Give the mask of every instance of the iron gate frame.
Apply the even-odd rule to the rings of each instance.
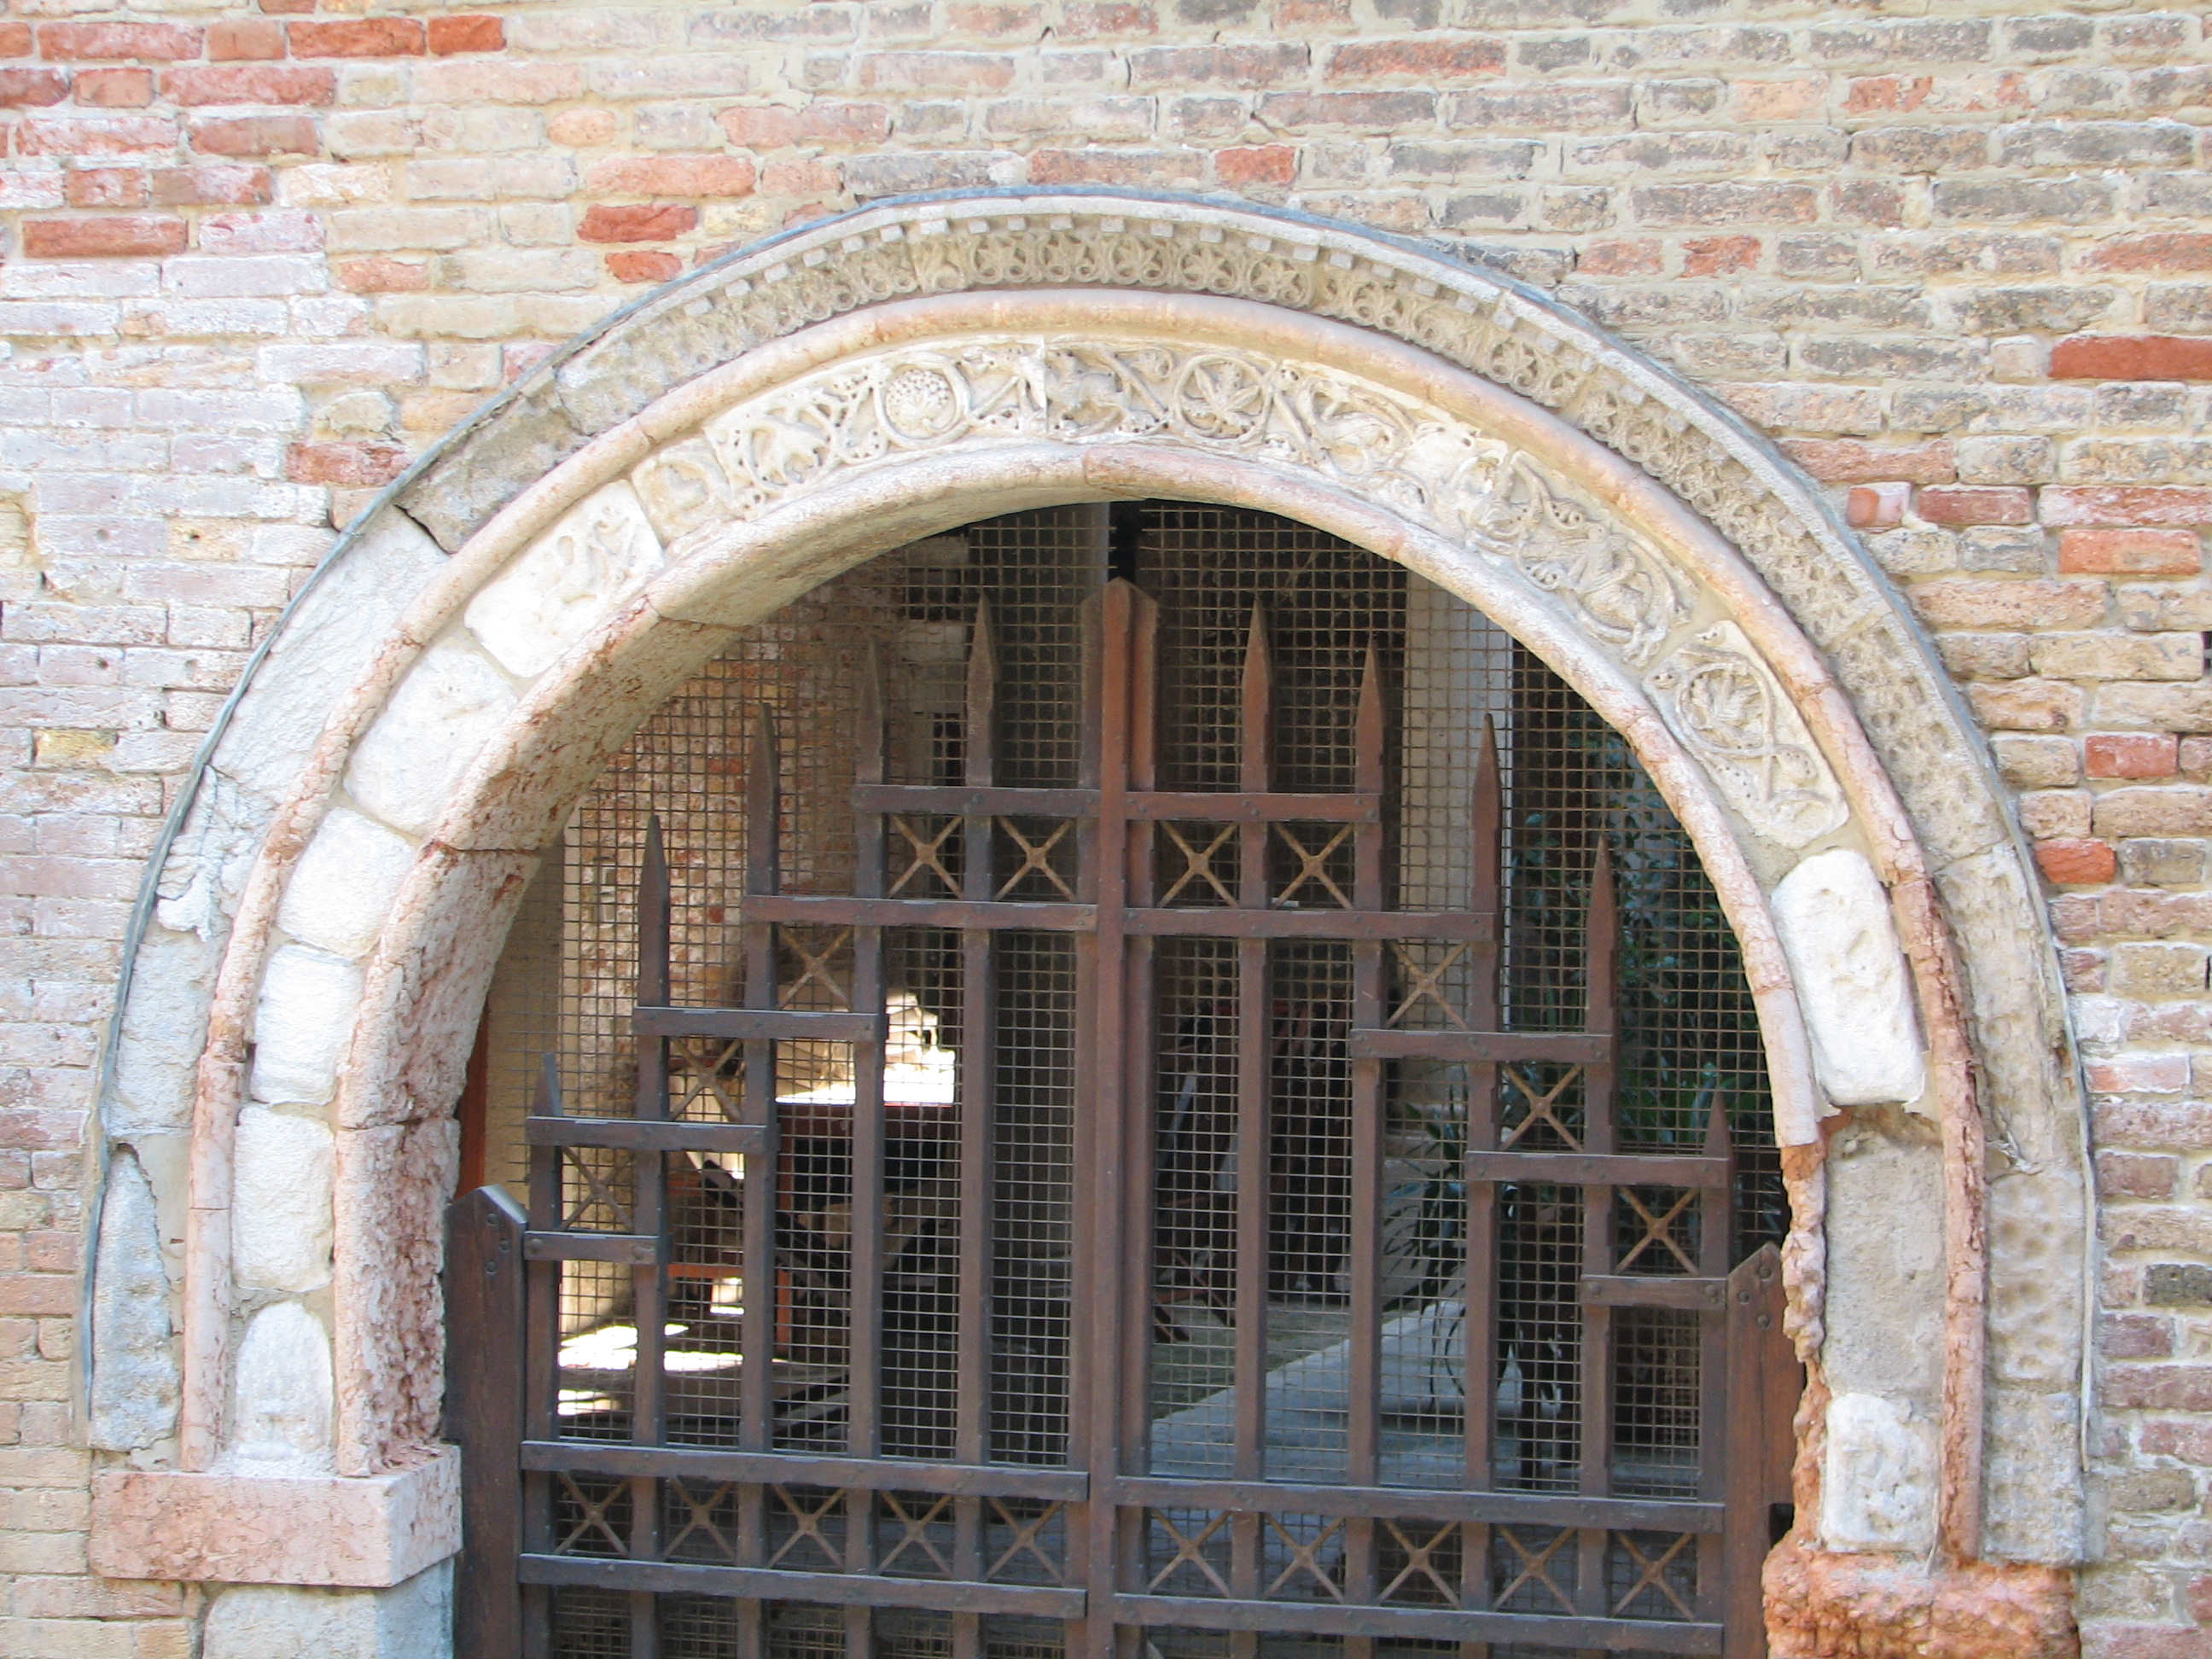
[[[1617,915],[1603,850],[1591,874],[1583,1031],[1498,1030],[1500,781],[1495,740],[1486,732],[1474,786],[1475,892],[1465,911],[1384,908],[1384,699],[1371,648],[1358,694],[1352,791],[1294,794],[1269,787],[1273,664],[1263,617],[1254,612],[1241,673],[1239,787],[1231,793],[1155,787],[1156,605],[1128,580],[1113,579],[1085,605],[1083,756],[1077,788],[1002,787],[994,775],[997,661],[988,607],[977,611],[967,667],[962,782],[952,787],[887,781],[884,675],[876,663],[860,693],[854,892],[842,897],[780,890],[780,756],[771,711],[757,708],[746,776],[749,835],[742,911],[744,1003],[733,1008],[671,1005],[669,872],[657,821],[649,829],[640,890],[636,1098],[631,1118],[567,1116],[550,1056],[526,1131],[532,1163],[528,1215],[494,1187],[458,1199],[448,1218],[449,1436],[464,1449],[465,1540],[456,1613],[459,1651],[475,1659],[547,1659],[551,1589],[582,1585],[629,1594],[632,1659],[658,1659],[654,1597],[674,1591],[735,1599],[743,1659],[765,1659],[763,1603],[782,1599],[845,1607],[852,1654],[867,1654],[872,1607],[951,1613],[955,1659],[978,1659],[984,1615],[1058,1618],[1086,1659],[1127,1654],[1127,1633],[1158,1625],[1229,1632],[1242,1659],[1261,1632],[1347,1638],[1356,1659],[1390,1638],[1603,1650],[1763,1656],[1759,1570],[1788,1500],[1800,1370],[1784,1335],[1779,1255],[1768,1244],[1730,1272],[1726,1213],[1735,1168],[1718,1102],[1696,1154],[1618,1152],[1612,1124]],[[1266,991],[1269,941],[1322,939],[1352,944],[1349,1436],[1345,1485],[1271,1482],[1263,1466],[1267,1160],[1238,1161],[1235,1469],[1226,1480],[1143,1474],[1152,1274],[1115,1267],[1152,1261],[1149,1046],[1152,939],[1179,935],[1234,939],[1242,1021],[1237,1085],[1240,1143],[1267,1145]],[[961,1051],[965,1099],[990,1101],[992,935],[1003,929],[1073,933],[1079,941],[1077,1163],[1068,1468],[987,1462],[991,1113],[960,1115],[957,1410],[951,1461],[879,1456],[883,1236],[857,1221],[864,1194],[881,1223],[884,1183],[884,930],[899,926],[957,930],[965,975]],[[743,1366],[735,1449],[666,1445],[661,1366],[670,1261],[665,1155],[694,1152],[775,1158],[775,1043],[796,1038],[854,1045],[847,1455],[775,1449],[770,1364]],[[1458,1491],[1382,1485],[1377,1467],[1383,1066],[1403,1057],[1468,1065],[1466,1376],[1465,1479]],[[1697,1190],[1709,1200],[1694,1276],[1583,1272],[1580,1286],[1584,1376],[1577,1493],[1498,1491],[1492,1469],[1494,1210],[1500,1186],[1531,1182],[1580,1190],[1584,1267],[1614,1266],[1613,1192],[1632,1185]],[[1692,1310],[1701,1329],[1699,1493],[1694,1500],[1612,1497],[1608,1411],[1613,1311],[1648,1305]],[[873,1525],[849,1528],[842,1571],[787,1571],[764,1564],[764,1492],[789,1486],[944,1495],[955,1508],[955,1577],[906,1577],[871,1571]],[[581,1260],[629,1267],[637,1344],[629,1445],[560,1437],[556,1364],[561,1263]],[[1390,1024],[1384,948],[1416,939],[1465,946],[1487,1029],[1407,1030]],[[1699,1558],[1694,1619],[1625,1619],[1606,1581],[1608,1539],[1637,1529],[1695,1535]],[[1139,1572],[1148,1510],[1213,1509],[1231,1518],[1230,1595],[1148,1595]],[[1342,1520],[1347,1595],[1339,1603],[1267,1599],[1258,1577],[1261,1517],[1285,1510]],[[1571,1614],[1506,1612],[1492,1604],[1488,1528],[1520,1523],[1578,1533]],[[981,1570],[981,1506],[997,1498],[1069,1505],[1066,1586],[991,1583]],[[1460,1527],[1464,1539],[1457,1607],[1406,1607],[1376,1599],[1375,1526],[1402,1520]],[[1497,1106],[1499,1067],[1543,1060],[1581,1068],[1584,1132],[1568,1152],[1517,1149]],[[1079,825],[1077,894],[1066,903],[1002,898],[988,849],[1005,818],[1072,819]],[[1352,840],[1352,890],[1337,909],[1272,908],[1268,848],[1276,825],[1341,823]],[[1218,823],[1237,842],[1234,903],[1182,908],[1158,902],[1151,823]],[[739,1495],[735,1566],[662,1559],[656,1484],[688,1476],[732,1484]],[[852,1012],[780,1007],[776,928],[817,923],[853,930]],[[884,892],[886,826],[902,816],[956,819],[964,834],[958,898],[902,898]],[[715,1124],[669,1116],[669,1042],[697,1036],[744,1045],[744,1090],[738,1121]],[[564,1555],[551,1535],[552,1482],[580,1474],[633,1483],[622,1557]],[[579,1146],[631,1153],[636,1175],[629,1231],[585,1231],[564,1224],[560,1158]],[[744,1182],[743,1257],[749,1285],[775,1256],[776,1182]],[[773,1354],[775,1298],[748,1291],[740,1351]]]

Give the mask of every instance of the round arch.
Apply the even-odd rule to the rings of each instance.
[[[447,1550],[452,1461],[434,1452],[441,1379],[436,1229],[453,1172],[451,1113],[487,980],[536,858],[608,754],[736,629],[864,558],[957,524],[1033,505],[1151,495],[1252,506],[1304,520],[1400,562],[1480,607],[1538,653],[1627,737],[1692,836],[1740,938],[1763,1022],[1796,1218],[1788,1259],[1794,1328],[1813,1377],[1801,1438],[1799,1529],[1768,1569],[1777,1633],[1855,1628],[1866,1652],[1912,1651],[1965,1618],[2022,1653],[2065,1650],[2079,1508],[2082,1113],[2037,895],[1984,753],[1898,599],[1787,463],[1706,398],[1531,291],[1429,250],[1352,228],[1225,204],[1069,191],[890,202],[787,234],[661,290],[565,350],[428,456],[349,531],[264,653],[209,750],[150,888],[103,1106],[118,1182],[187,1218],[173,1428],[145,1400],[154,1357],[108,1340],[130,1322],[100,1306],[89,1392],[98,1444],[173,1454],[175,1468],[102,1477],[94,1558],[117,1575],[374,1585]],[[377,1503],[388,1547],[375,1562],[310,1561],[311,1544],[184,1547],[216,1516],[268,1501],[276,1476],[327,1505]],[[110,1200],[99,1293],[124,1309],[134,1204]]]

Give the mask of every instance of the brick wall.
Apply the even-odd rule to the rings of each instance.
[[[614,306],[738,242],[870,197],[951,185],[1097,183],[1234,193],[1463,242],[1706,384],[1828,482],[1927,621],[1994,742],[2047,879],[2087,1047],[2108,1211],[2101,1458],[2111,1507],[2109,1558],[2084,1583],[2092,1653],[2148,1658],[2212,1653],[2212,1158],[2211,887],[2212,712],[2201,535],[2212,519],[2212,182],[2199,169],[2212,82],[2199,3],[1847,5],[1790,0],[1048,0],[1043,3],[534,4],[467,11],[267,0],[261,12],[161,0],[105,13],[99,0],[0,0],[0,838],[9,945],[0,1058],[0,1650],[27,1656],[184,1655],[191,1644],[184,1593],[83,1577],[84,1453],[71,1449],[69,1386],[91,1073],[128,908],[160,812],[257,632],[367,495],[485,396]]]

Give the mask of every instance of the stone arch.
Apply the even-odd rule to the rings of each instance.
[[[1036,504],[1153,494],[1249,505],[1305,520],[1401,562],[1482,608],[1542,656],[1628,737],[1693,836],[1741,938],[1766,1040],[1796,1219],[1789,1261],[1796,1333],[1814,1370],[1796,1540],[1769,1571],[1812,1624],[1840,1619],[1911,1645],[1962,1596],[2033,1653],[2067,1626],[2063,1570],[2078,1553],[2082,1114],[2039,905],[1984,753],[1894,594],[1789,466],[1712,403],[1534,294],[1427,249],[1348,227],[1224,204],[1067,191],[890,202],[788,234],[663,289],[568,349],[429,454],[349,532],[249,674],[152,878],[104,1109],[107,1130],[190,1223],[182,1262],[181,1413],[172,1445],[124,1406],[99,1342],[90,1384],[96,1442],[179,1467],[102,1478],[94,1559],[123,1576],[374,1584],[438,1556],[453,1471],[437,1455],[436,1219],[452,1176],[450,1110],[486,980],[535,858],[606,754],[729,634],[854,562],[957,523]],[[386,1555],[369,1564],[295,1559],[307,1545],[179,1547],[212,1517],[270,1501],[272,1474],[326,1506],[380,1504]],[[1839,1105],[1875,1177],[1853,1179],[1821,1119]]]

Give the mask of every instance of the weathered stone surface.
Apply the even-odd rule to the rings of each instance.
[[[350,1659],[442,1659],[451,1652],[453,1577],[450,1564],[441,1564],[390,1589],[379,1590],[240,1586],[220,1593],[209,1613],[201,1659],[297,1659],[310,1654]]]
[[[331,1216],[330,1205],[335,1149],[329,1127],[308,1118],[256,1105],[240,1114],[234,1153],[234,1181],[231,1209],[234,1271],[240,1286],[251,1290],[306,1292],[328,1283],[331,1271]]]
[[[331,1468],[333,1382],[329,1339],[321,1323],[299,1303],[287,1300],[267,1307],[253,1316],[239,1346],[235,1364],[232,1439],[227,1456],[231,1473],[323,1474]]]
[[[1936,1480],[1935,1428],[1908,1405],[1867,1394],[1843,1394],[1831,1400],[1826,1414],[1827,1454],[1823,1476],[1820,1537],[1826,1548],[1843,1551],[1923,1554],[1933,1545]]]
[[[1781,882],[1772,896],[1773,910],[1814,1046],[1817,1070],[1822,1086],[1838,1105],[1915,1102],[1926,1086],[1925,1066],[1909,979],[1885,890],[1863,855],[1840,848],[1808,858]]]
[[[1991,1389],[1986,1403],[1984,1549],[1995,1558],[2063,1566],[2080,1559],[2089,1543],[2085,1501],[2079,1484],[2052,1478],[2077,1456],[2081,1430],[2079,1395],[2070,1389],[2045,1393],[1999,1386]]]
[[[364,810],[409,835],[424,835],[453,782],[471,762],[517,700],[514,684],[464,636],[450,635],[430,647],[403,681],[369,732],[356,746],[347,777],[348,791]]]
[[[269,662],[246,696],[216,753],[216,769],[271,800],[285,793],[341,694],[362,672],[408,605],[447,562],[438,547],[403,514],[386,513],[374,521],[304,598],[272,650]]]
[[[362,992],[362,971],[356,964],[305,945],[285,945],[274,953],[264,978],[254,1023],[254,1058],[251,1086],[254,1098],[271,1104],[327,1103],[335,1092],[338,1058],[343,1048]]]
[[[511,673],[526,679],[540,674],[647,579],[663,562],[660,545],[633,489],[620,483],[604,487],[570,512],[477,594],[465,611],[468,626],[491,656]]]
[[[92,1443],[105,1450],[128,1451],[149,1446],[174,1434],[179,1393],[179,1367],[172,1340],[171,1286],[166,1272],[157,1207],[151,1186],[134,1152],[125,1147],[110,1158],[103,1194],[93,1310],[93,1346],[89,1404]]]
[[[415,856],[416,844],[375,821],[342,807],[327,814],[289,881],[278,917],[279,926],[294,939],[342,957],[356,960],[367,953]]]
[[[268,1472],[198,1474],[167,1470],[109,1470],[94,1478],[92,1566],[106,1577],[213,1583],[386,1587],[403,1584],[453,1554],[461,1544],[459,1452],[440,1446],[402,1470],[357,1479]]]

